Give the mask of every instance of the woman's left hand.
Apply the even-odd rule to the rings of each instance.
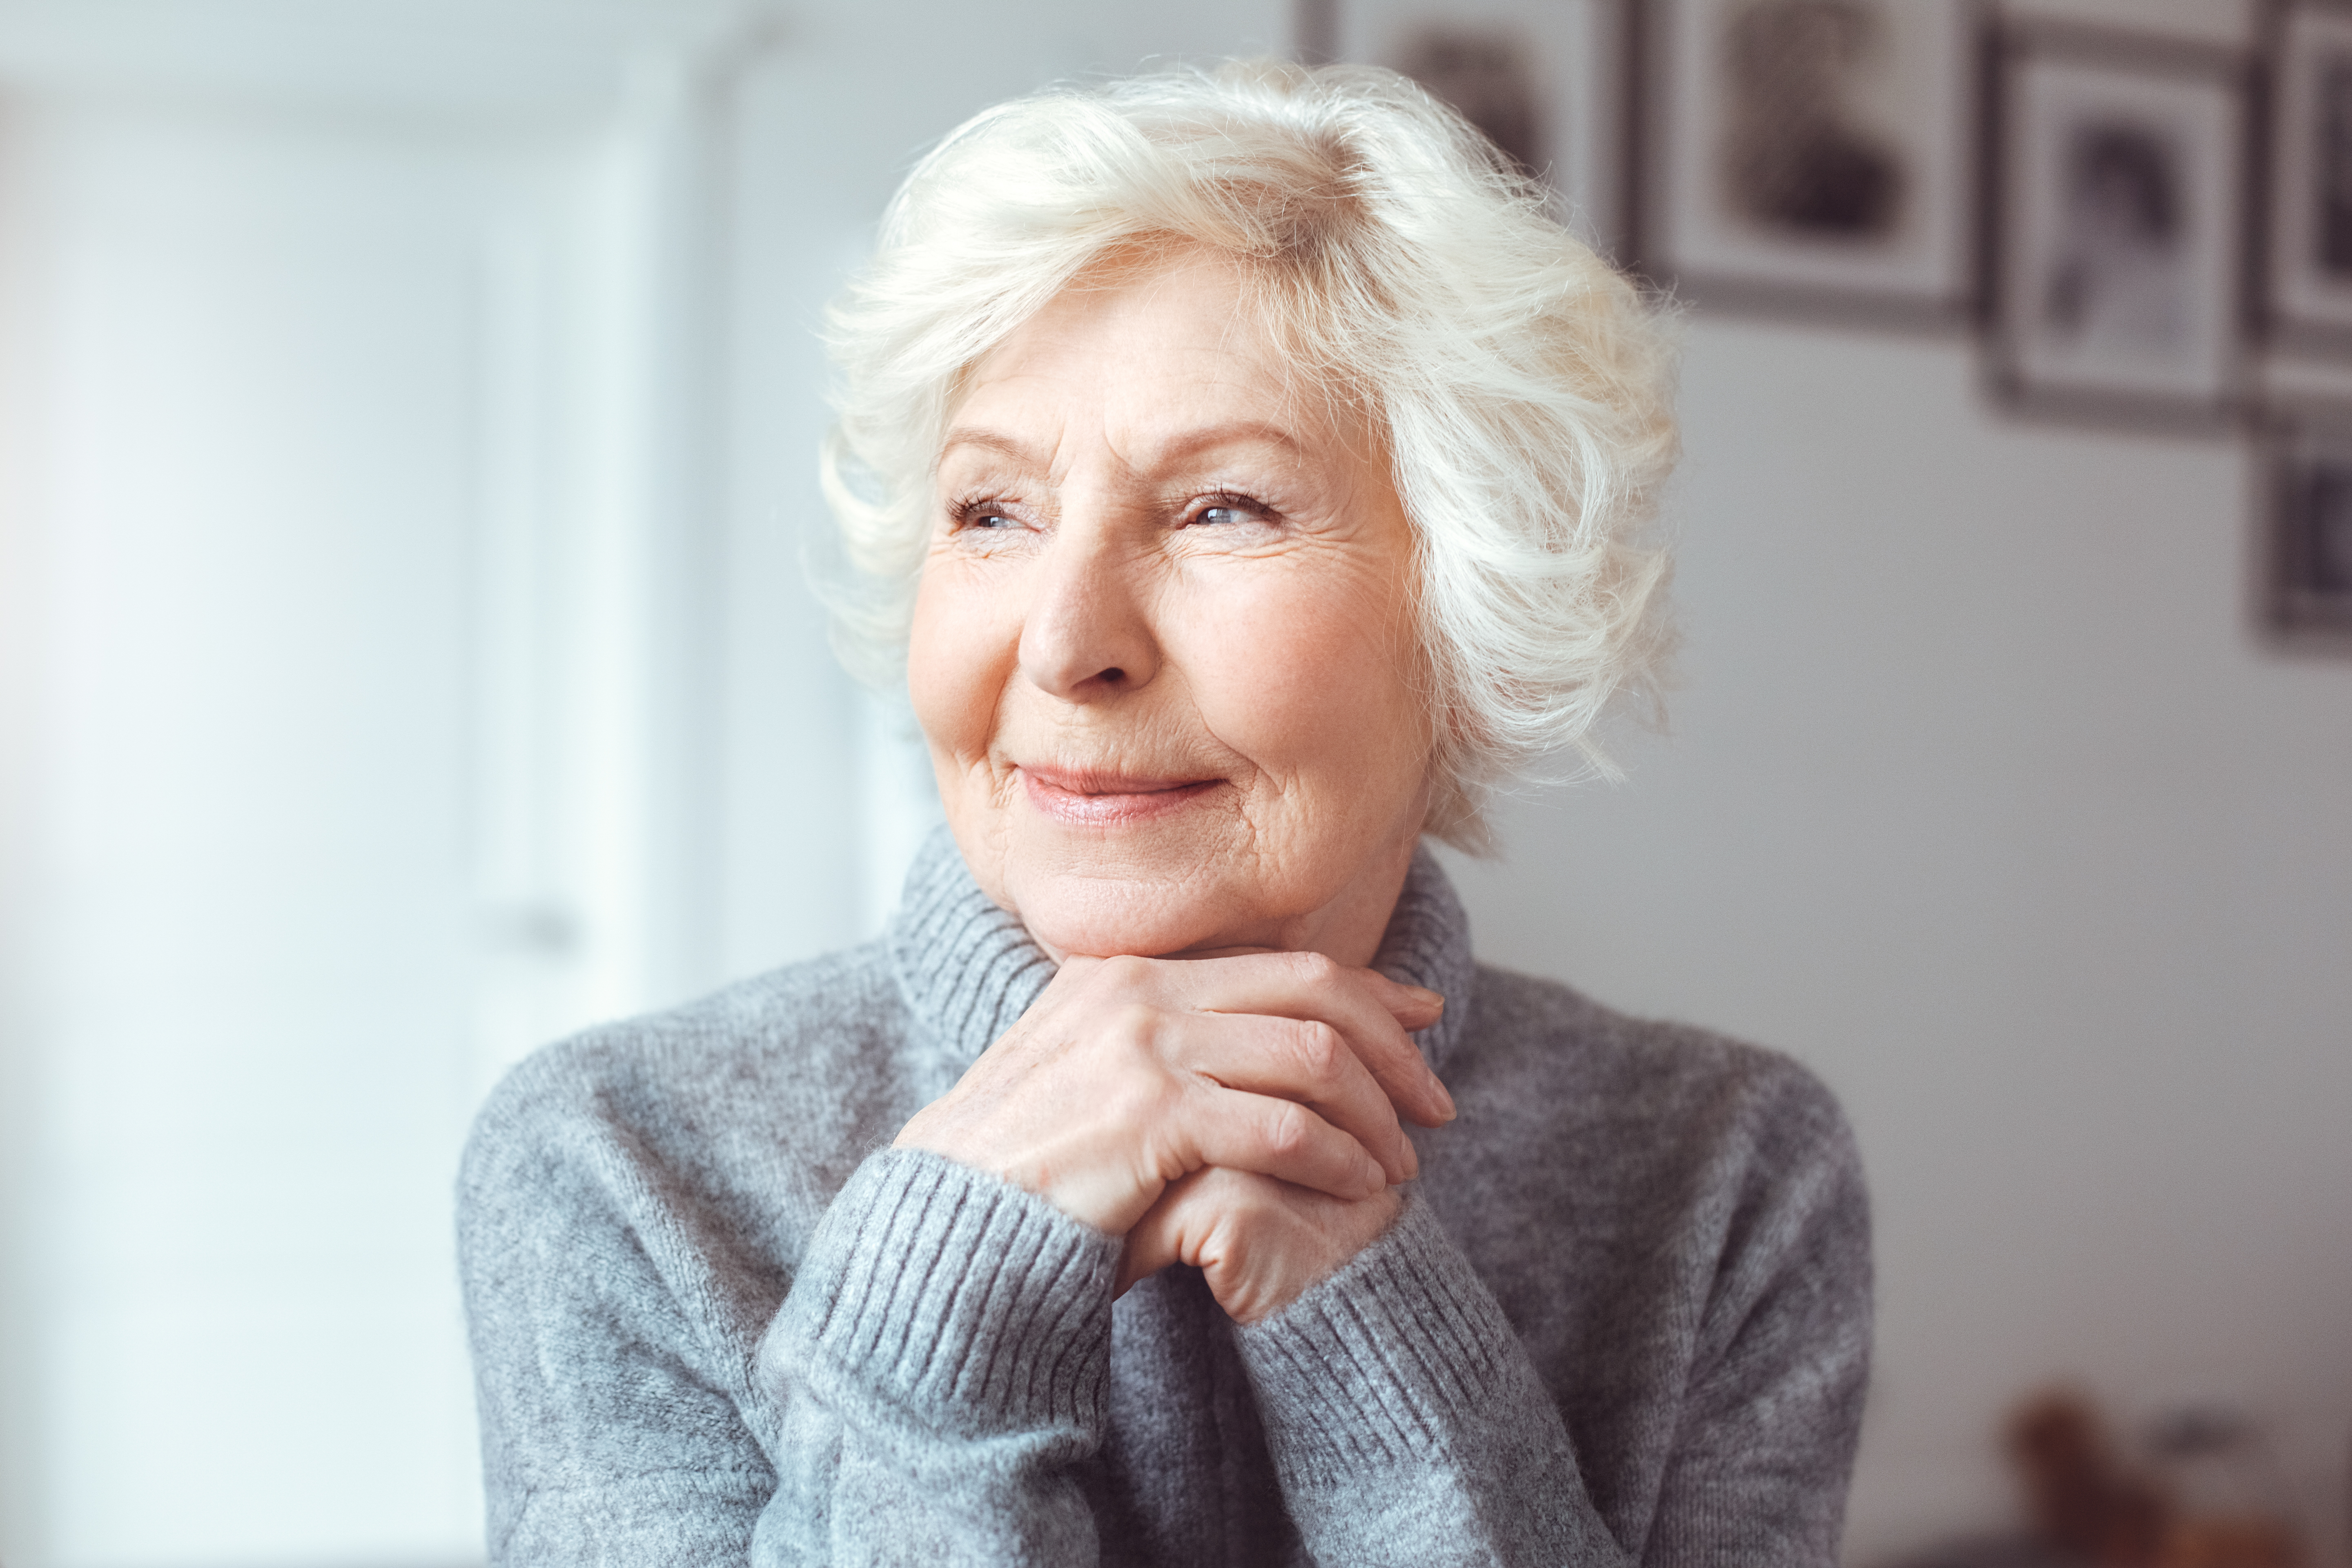
[[[1273,1178],[1221,1167],[1206,1167],[1171,1184],[1152,1208],[1129,1231],[1117,1284],[1118,1293],[1174,1262],[1200,1268],[1218,1302],[1235,1321],[1249,1325],[1280,1311],[1377,1238],[1395,1218],[1402,1202],[1393,1188],[1362,1200],[1343,1200]]]

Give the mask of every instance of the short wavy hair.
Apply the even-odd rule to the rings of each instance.
[[[887,212],[876,253],[828,313],[838,418],[823,451],[822,475],[849,570],[828,586],[835,647],[854,673],[880,686],[901,685],[914,594],[930,531],[932,472],[962,374],[1089,267],[1164,247],[1199,247],[1232,258],[1268,323],[1323,384],[1375,420],[1417,542],[1417,605],[1435,741],[1429,832],[1467,849],[1486,847],[1485,803],[1499,784],[1541,776],[1547,759],[1574,750],[1591,772],[1615,775],[1592,731],[1613,696],[1656,700],[1668,556],[1651,531],[1659,490],[1677,455],[1671,336],[1665,311],[1556,221],[1545,192],[1465,121],[1405,78],[1373,67],[1236,62],[1045,91],[990,109],[950,133],[913,169]]]

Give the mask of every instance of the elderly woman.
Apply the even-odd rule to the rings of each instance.
[[[551,1048],[515,1072],[483,1113],[463,1173],[463,1254],[485,1433],[493,1556],[501,1563],[1817,1563],[1832,1560],[1867,1362],[1867,1224],[1852,1141],[1826,1092],[1780,1056],[1610,1012],[1560,986],[1475,966],[1463,912],[1423,837],[1478,846],[1489,788],[1586,733],[1612,693],[1647,679],[1664,562],[1640,537],[1674,449],[1666,350],[1653,314],[1463,122],[1392,74],[1260,65],[1037,96],[980,116],[916,168],[834,323],[843,413],[825,473],[862,587],[840,605],[845,649],[903,668],[947,813],[880,941]]]

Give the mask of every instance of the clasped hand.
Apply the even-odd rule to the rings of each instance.
[[[1218,1301],[1237,1321],[1253,1322],[1280,1310],[1378,1237],[1396,1214],[1394,1186],[1417,1173],[1417,1157],[1399,1116],[1430,1127],[1453,1118],[1452,1101],[1407,1035],[1436,1021],[1441,996],[1314,953],[1267,952],[1186,960],[1071,957],[1031,1009],[982,1055],[949,1093],[916,1115],[895,1141],[991,1173],[1043,1196],[1066,1213],[1126,1241],[1118,1289],[1178,1260],[1201,1268]]]

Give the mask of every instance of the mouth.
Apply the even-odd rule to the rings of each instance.
[[[1045,816],[1074,826],[1122,826],[1180,810],[1224,782],[1215,778],[1149,777],[1084,769],[1063,769],[1030,764],[1016,765],[1029,801]]]

